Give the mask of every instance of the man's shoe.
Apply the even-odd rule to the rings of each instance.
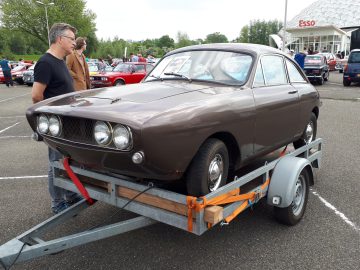
[[[61,202],[61,203],[56,206],[57,207],[52,207],[52,212],[55,214],[57,214],[65,210],[70,207],[67,202]]]

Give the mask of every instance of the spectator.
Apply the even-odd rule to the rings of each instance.
[[[86,38],[82,37],[78,37],[75,42],[75,50],[71,54],[66,57],[66,63],[74,82],[74,87],[76,91],[90,89],[90,80],[89,71],[85,56],[83,53],[86,49],[87,44],[86,42]]]
[[[9,85],[13,86],[13,82],[11,72],[11,67],[7,59],[3,58],[0,62],[0,66],[1,66],[5,81],[7,87],[11,86]]]
[[[32,90],[32,99],[34,103],[63,94],[74,92],[73,81],[65,62],[63,58],[72,53],[75,46],[75,37],[76,29],[69,24],[61,23],[56,23],[51,28],[49,32],[50,47],[46,53],[40,58],[35,67],[34,72],[34,82]],[[54,185],[54,181],[52,167],[49,167],[48,179],[49,191],[51,198],[51,205],[52,211],[56,214],[64,210],[81,199],[81,196],[73,192],[65,190]],[[64,157],[57,151],[49,147],[48,150],[49,161],[51,162],[62,159]]]
[[[139,59],[138,56],[137,56],[132,53],[130,53],[130,62],[138,62]]]
[[[306,54],[304,52],[300,52],[296,54],[295,55],[294,59],[302,69],[304,69],[304,65]]]
[[[137,56],[138,56],[138,62],[146,62],[146,59],[142,56],[143,55],[139,53]]]

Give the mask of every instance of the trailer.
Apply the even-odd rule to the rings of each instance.
[[[5,269],[9,269],[13,264],[29,260],[45,255],[55,254],[61,251],[77,246],[120,234],[160,222],[181,229],[199,236],[218,224],[222,226],[227,225],[238,215],[246,209],[251,207],[265,197],[267,204],[274,206],[275,217],[281,222],[290,225],[296,225],[303,216],[308,198],[309,186],[313,185],[315,176],[313,169],[320,168],[322,153],[322,139],[317,139],[309,144],[288,153],[283,150],[278,158],[267,162],[263,165],[241,176],[235,176],[234,180],[217,190],[199,198],[190,196],[158,187],[151,182],[147,183],[137,182],[125,177],[113,176],[94,171],[77,166],[69,165],[68,160],[62,162],[56,161],[51,164],[54,169],[54,179],[55,185],[75,192],[80,192],[85,199],[0,246],[0,263]],[[101,201],[137,214],[135,218],[100,227],[96,227],[77,233],[50,240],[41,239],[48,230],[71,219],[76,218],[79,213],[97,201]]]

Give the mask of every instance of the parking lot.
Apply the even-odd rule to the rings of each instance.
[[[316,86],[322,98],[323,105],[320,109],[317,137],[324,138],[322,168],[316,171],[317,177],[310,193],[309,200],[304,218],[298,225],[291,227],[278,224],[273,217],[271,208],[263,202],[246,211],[227,226],[217,226],[201,236],[196,236],[181,230],[162,224],[158,224],[124,234],[64,251],[60,254],[43,257],[16,265],[11,269],[219,269],[359,269],[360,233],[360,201],[357,197],[360,193],[360,148],[359,141],[360,119],[360,85],[354,85],[345,88],[342,84],[342,74],[331,72],[329,81],[321,86]],[[25,111],[31,104],[31,87],[17,85],[13,89],[1,84],[0,90],[0,245],[52,216],[47,188],[47,146],[43,143],[35,142],[30,139],[31,130],[26,121]],[[49,238],[83,230],[105,222],[112,223],[134,216],[126,212],[117,213],[117,208],[98,202],[67,224],[61,226],[49,234]]]

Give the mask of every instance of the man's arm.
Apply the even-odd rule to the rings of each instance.
[[[48,85],[38,82],[34,82],[32,89],[32,100],[34,104],[43,100],[44,98],[43,94],[47,86]]]

